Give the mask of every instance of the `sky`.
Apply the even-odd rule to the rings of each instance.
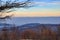
[[[32,0],[34,1],[31,0],[32,4],[33,5],[35,6],[28,8],[19,8],[14,10],[17,10],[6,14],[9,15],[14,14],[13,17],[21,17],[21,18],[13,19],[12,17],[12,21],[7,20],[7,23],[11,23],[15,24],[13,23],[20,25],[26,24],[29,23],[40,23],[53,24],[60,24],[59,20],[60,22],[60,0]],[[40,18],[42,17],[49,17],[47,18]],[[34,18],[34,17],[38,17],[39,18]],[[22,18],[24,17],[26,17],[26,18]],[[30,16],[32,18],[29,18]],[[21,0],[19,0],[21,1],[23,1]],[[51,18],[49,18],[50,16]],[[26,0],[23,0],[24,1]],[[52,18],[52,17],[53,17],[54,18]],[[27,17],[28,17],[28,18],[27,18]]]
[[[52,16],[55,17],[60,16],[60,0],[31,0],[32,4],[29,5],[35,5],[33,7],[27,8],[22,8],[14,9],[17,11],[10,12],[9,15],[12,14],[14,14],[14,17],[48,17]],[[19,0],[20,2],[23,1],[27,1],[25,0]]]
[[[36,5],[32,7],[27,9],[23,8],[19,9],[20,10],[16,9],[19,11],[12,12],[16,14],[15,16],[26,17],[38,17],[51,16],[60,16],[60,0],[34,0],[32,1],[33,5]]]

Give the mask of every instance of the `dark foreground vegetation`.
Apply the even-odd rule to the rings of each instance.
[[[10,28],[4,27],[0,29],[0,40],[60,40],[60,26],[57,27],[57,31],[55,30],[53,31],[53,30],[51,30],[51,29],[45,26],[38,26],[38,28],[37,29],[35,29],[34,30],[30,28],[27,28],[27,29],[23,30],[22,29],[20,30],[19,27],[12,27],[9,29]],[[41,28],[42,27],[42,28]],[[39,28],[39,29],[38,29]],[[54,29],[54,28],[53,28]],[[22,30],[22,31],[21,30]]]

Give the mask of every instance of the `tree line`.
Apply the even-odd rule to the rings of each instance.
[[[13,29],[12,31],[11,29],[11,31],[4,27],[4,29],[3,27],[1,31],[0,32],[0,40],[28,40],[26,39],[31,40],[60,40],[60,25],[57,29],[57,32],[51,30],[47,28],[44,28],[38,31],[38,32],[31,29],[27,29],[23,31],[18,30],[15,26]]]

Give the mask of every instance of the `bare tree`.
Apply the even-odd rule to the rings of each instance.
[[[60,40],[60,24],[57,28],[57,39]]]
[[[31,0],[22,1],[21,3],[19,0],[14,0],[13,2],[12,0],[6,0],[6,1],[0,0],[0,19],[6,20],[5,19],[9,19],[10,17],[13,17],[9,15],[4,16],[5,14],[5,12],[8,13],[14,11],[15,8],[28,8],[32,6],[31,3],[32,3]],[[11,10],[10,10],[11,9]],[[4,15],[3,14],[4,14]],[[4,17],[3,16],[4,16]]]
[[[13,0],[15,1],[9,0],[7,0],[3,1],[5,0],[0,0],[0,22],[2,20],[11,19],[11,18],[13,15],[14,14],[10,15],[5,15],[5,11],[7,13],[14,11],[13,9],[16,8],[27,8],[31,7],[31,1],[29,0],[22,2],[21,2],[18,0]],[[4,29],[3,28],[4,33],[3,34],[3,40],[8,40],[7,37],[8,39],[7,32],[6,31],[8,30]],[[19,2],[18,3],[18,1],[19,1]],[[13,10],[10,10],[11,9]]]
[[[29,0],[22,2],[16,2],[20,0],[13,0],[15,1],[9,0],[8,0],[5,2],[1,0],[0,1],[0,12],[6,12],[7,10],[7,13],[12,12],[12,10],[8,11],[9,9],[18,8],[27,8],[31,7],[31,1]],[[2,19],[4,18],[4,19],[10,16],[5,16],[5,17],[2,18],[0,17],[1,20]],[[0,13],[0,16],[1,16],[3,16],[2,14],[4,13]]]
[[[31,3],[30,0],[28,0],[24,2],[16,2],[19,0],[16,0],[12,2],[12,0],[9,0],[4,3],[6,4],[2,4],[3,1],[0,0],[0,5],[1,3],[0,8],[0,12],[5,11],[7,9],[18,8],[22,8],[31,7],[30,4]]]

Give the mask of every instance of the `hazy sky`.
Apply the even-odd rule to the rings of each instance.
[[[60,0],[34,0],[32,1],[32,5],[34,5],[34,7],[31,7],[31,8],[18,8],[18,9],[16,9],[16,11],[13,11],[13,12],[8,13],[9,15],[13,13],[15,17],[21,17],[21,18],[14,19],[12,18],[12,21],[7,20],[7,23],[15,23],[15,24],[22,25],[22,24],[27,24],[27,23],[49,23],[49,24],[60,24],[59,20],[60,21]],[[34,17],[51,17],[51,18],[34,18]],[[23,18],[23,17],[26,17],[26,18]],[[29,17],[32,17],[32,18],[29,18]],[[21,2],[22,0],[20,0]],[[57,18],[57,16],[59,17]],[[54,18],[55,16],[56,18]],[[25,0],[22,1],[25,1]],[[52,16],[53,16],[53,19]],[[28,18],[27,17],[28,17]]]
[[[28,8],[19,8],[15,10],[17,11],[11,12],[12,13],[17,17],[39,17],[52,16],[60,16],[60,0],[32,0],[34,1],[31,0],[33,4],[31,4],[35,6],[34,7]],[[22,1],[26,1],[24,0],[19,0]]]

